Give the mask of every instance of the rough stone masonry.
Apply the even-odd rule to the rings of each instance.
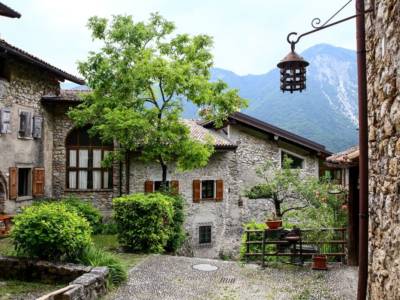
[[[368,14],[366,24],[367,46],[368,117],[369,129],[369,203],[370,207],[369,228],[369,278],[368,290],[370,299],[399,299],[400,289],[400,180],[399,172],[400,166],[400,79],[400,0],[375,0],[376,14]],[[366,7],[374,3],[370,0]]]

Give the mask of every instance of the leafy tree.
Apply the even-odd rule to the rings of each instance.
[[[229,115],[243,107],[246,103],[238,94],[236,90],[231,89],[222,81],[210,82],[210,68],[213,64],[213,58],[210,52],[212,45],[212,38],[206,35],[197,35],[192,37],[186,34],[171,35],[175,28],[174,24],[166,20],[158,14],[152,14],[148,22],[134,22],[131,16],[114,16],[111,21],[97,17],[89,18],[89,25],[94,40],[99,40],[103,45],[99,51],[90,53],[86,61],[79,63],[79,68],[92,92],[83,97],[83,103],[70,111],[69,116],[79,125],[92,124],[90,134],[97,134],[105,141],[115,141],[120,145],[114,156],[121,158],[123,153],[133,151],[138,153],[138,157],[146,162],[158,162],[162,170],[162,182],[166,182],[167,165],[172,162],[176,162],[179,169],[184,170],[205,166],[213,150],[211,139],[203,143],[192,140],[189,135],[189,130],[181,120],[182,102],[189,101],[199,107],[201,117],[207,120],[213,120],[217,126],[222,124]]]
[[[306,210],[310,216],[321,208],[321,212],[326,207],[332,214],[332,218],[341,224],[344,222],[344,217],[340,208],[342,200],[337,197],[337,195],[330,194],[330,190],[332,186],[329,178],[318,178],[311,176],[307,177],[301,176],[299,169],[292,169],[292,160],[286,156],[283,162],[282,168],[277,168],[271,161],[267,161],[262,167],[257,170],[258,176],[262,178],[264,182],[254,186],[245,192],[246,196],[252,199],[261,199],[259,198],[269,199],[273,204],[275,209],[275,213],[278,218],[282,218],[286,214],[290,212],[290,216],[296,216],[295,211]]]

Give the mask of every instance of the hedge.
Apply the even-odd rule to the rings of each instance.
[[[174,209],[173,207],[174,199],[167,195],[159,193],[151,193],[147,194],[139,193],[116,198],[113,201],[114,214],[113,217],[117,225],[118,239],[121,246],[131,251],[140,252],[145,252],[158,253],[163,252],[173,232],[173,223]]]

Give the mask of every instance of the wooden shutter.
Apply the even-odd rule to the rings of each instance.
[[[172,180],[171,183],[171,192],[174,194],[179,194],[179,181],[177,180]]]
[[[145,193],[150,193],[154,192],[154,186],[153,181],[149,180],[147,180],[146,182],[145,180],[144,189]]]
[[[32,195],[35,196],[43,196],[44,194],[44,172],[45,172],[44,168],[35,168],[33,169],[32,186]]]
[[[2,108],[0,111],[0,133],[4,134],[9,133],[11,133],[11,125],[10,127],[11,119],[11,110],[8,108]]]
[[[201,181],[199,180],[193,180],[193,202],[198,203],[200,202],[201,196]]]
[[[222,201],[223,199],[223,193],[224,189],[223,180],[216,180],[216,195],[215,200],[218,201]]]
[[[43,118],[39,116],[34,116],[33,121],[33,130],[32,134],[33,138],[41,138],[42,132],[42,128]]]
[[[18,175],[17,168],[15,167],[10,167],[9,170],[9,199],[16,199],[18,194]]]

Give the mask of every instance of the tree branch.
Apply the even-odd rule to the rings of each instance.
[[[305,206],[300,206],[292,207],[282,211],[281,215],[283,216],[286,212],[293,210],[298,210],[306,208],[308,205],[303,205]]]

